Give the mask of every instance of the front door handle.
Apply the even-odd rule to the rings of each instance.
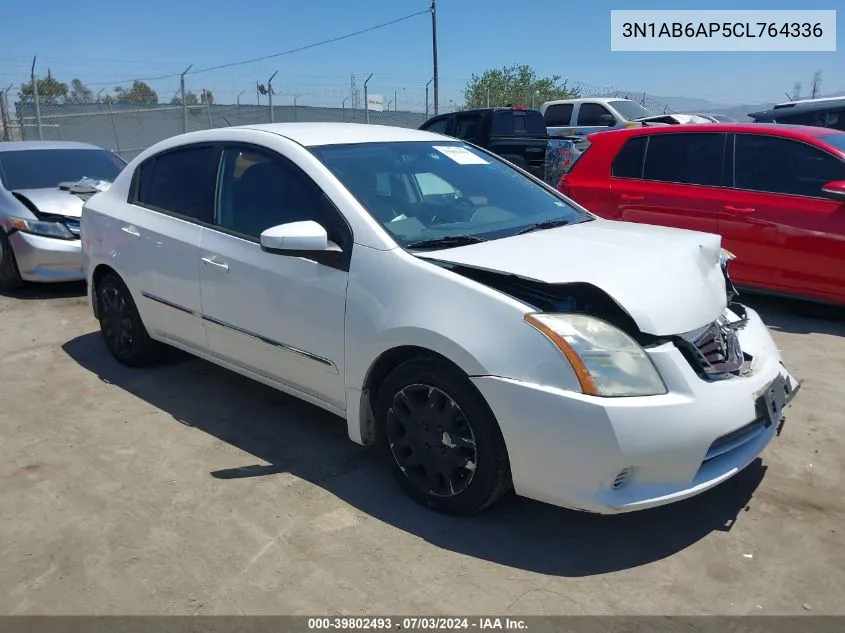
[[[229,268],[227,264],[216,261],[213,259],[204,257],[200,259],[206,264],[212,265],[228,272]]]
[[[639,201],[644,200],[644,196],[638,196],[626,194],[622,194],[621,197],[623,200],[630,201]]]
[[[121,229],[122,231],[131,235],[137,238],[140,238],[140,232],[133,226],[123,226]]]
[[[729,211],[740,213],[751,213],[755,211],[755,208],[745,207],[738,207],[730,205],[726,205],[724,208]]]

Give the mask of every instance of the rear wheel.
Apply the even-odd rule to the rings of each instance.
[[[119,276],[113,273],[108,273],[99,282],[96,288],[101,331],[108,349],[119,363],[129,366],[143,366],[156,361],[159,357],[161,345],[149,337],[129,290]]]
[[[436,511],[447,514],[466,515],[478,512],[495,502],[508,490],[510,483],[506,447],[495,418],[484,400],[464,374],[446,363],[425,359],[405,362],[388,375],[378,392],[376,410],[380,445],[394,475],[403,490],[416,501]]]
[[[0,287],[10,290],[20,288],[23,284],[13,250],[7,236],[4,231],[0,228]]]

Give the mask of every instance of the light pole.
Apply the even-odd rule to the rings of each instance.
[[[237,96],[236,101],[238,106],[240,106],[240,99],[241,95],[246,91],[244,90],[242,90]]]

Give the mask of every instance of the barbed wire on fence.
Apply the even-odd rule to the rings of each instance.
[[[191,73],[160,75],[146,81],[85,83],[75,78],[68,83],[59,80],[48,71],[45,77],[0,87],[0,137],[4,140],[67,140],[87,142],[110,149],[128,160],[160,140],[188,131],[271,122],[356,122],[417,128],[434,112],[433,96],[424,78],[374,75],[368,85],[370,97],[380,96],[381,110],[370,110],[368,118],[363,103],[363,81],[367,73],[351,73],[346,82],[343,75],[286,77],[277,74],[268,87],[271,72],[264,77],[256,72],[253,79],[222,73],[208,72],[198,77]],[[567,85],[576,89],[581,96],[595,96],[629,98],[658,113],[671,112],[669,108],[644,94],[625,91],[610,85],[568,80]],[[447,77],[440,79],[440,102],[436,110],[443,113],[462,109],[464,92],[469,80]],[[490,103],[495,107],[509,104]]]

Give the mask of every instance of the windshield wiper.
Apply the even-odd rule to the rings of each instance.
[[[524,228],[515,234],[518,235],[540,230],[548,229],[567,225],[571,223],[571,220],[561,219],[555,219],[551,220],[548,220],[532,224]]]
[[[443,247],[447,248],[479,243],[486,239],[471,235],[453,235],[451,236],[444,236],[413,242],[407,245],[406,248],[425,248],[429,247],[434,248]]]

